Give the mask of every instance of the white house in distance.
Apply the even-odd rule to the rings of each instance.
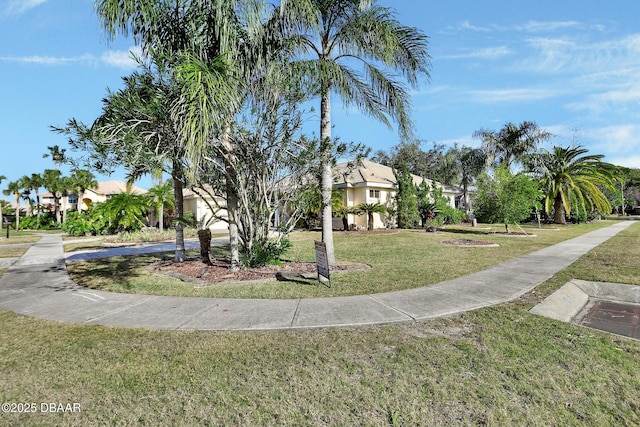
[[[345,190],[345,206],[354,207],[362,203],[372,204],[379,203],[385,205],[392,200],[395,195],[397,182],[392,168],[363,159],[358,165],[347,162],[336,165],[334,173],[337,177],[334,183],[334,188]],[[443,189],[443,195],[449,199],[449,204],[455,208],[455,196],[459,193],[456,189],[437,183],[435,184]],[[365,229],[367,220],[366,215],[355,215],[351,214],[348,218],[348,223]],[[384,214],[374,213],[373,217],[374,221],[373,228],[384,228],[388,225],[383,220]],[[334,228],[342,229],[342,218],[334,218]],[[419,185],[423,182],[423,178],[412,174],[414,185]],[[426,179],[430,187],[433,181]]]
[[[212,213],[207,202],[215,208],[216,205],[212,197],[207,192],[203,191],[199,192],[204,196],[204,198],[190,189],[183,189],[183,206],[184,212],[192,212],[196,220],[200,221],[204,218],[208,219],[212,217]],[[219,220],[210,224],[210,229],[215,232],[222,232],[228,230],[228,226],[227,221]],[[226,219],[227,215],[226,210],[221,210],[217,215]],[[224,206],[224,202],[219,200],[220,205]]]

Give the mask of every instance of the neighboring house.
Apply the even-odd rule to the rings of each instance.
[[[362,203],[380,203],[388,207],[392,202],[396,192],[396,180],[392,168],[366,160],[362,160],[359,166],[354,166],[350,163],[342,163],[335,166],[334,173],[334,188],[344,190],[344,203],[348,206],[354,207]],[[205,200],[209,201],[211,205],[215,206],[210,195],[206,195],[204,199],[191,190],[184,189],[184,212],[191,211],[199,221],[206,215],[211,218],[211,212]],[[457,189],[435,182],[443,191],[443,195],[447,197],[451,206],[455,208],[455,199],[459,192]],[[367,220],[366,215],[352,215],[348,216],[348,223],[365,229]],[[374,213],[374,228],[385,228],[388,222],[383,214]],[[226,221],[220,220],[211,225],[212,230],[224,231],[228,229]],[[343,229],[342,218],[334,217],[333,221],[334,229]],[[416,175],[412,175],[416,186],[422,184],[423,178]],[[227,213],[224,209],[217,213],[219,217],[226,218]],[[281,208],[276,211],[275,222],[283,212]],[[432,180],[426,179],[427,183],[431,186]]]
[[[359,165],[348,162],[336,165],[334,173],[337,177],[334,182],[334,188],[345,190],[344,200],[345,206],[355,207],[362,203],[372,204],[380,203],[386,206],[391,205],[396,192],[396,180],[392,168],[366,160],[362,160]],[[459,191],[454,188],[437,183],[435,184],[443,189],[443,195],[448,197],[450,206],[455,207],[455,198]],[[351,214],[348,218],[348,223],[364,229],[367,224],[366,215],[355,215]],[[384,214],[374,213],[374,221],[373,228],[384,228],[388,226]],[[342,229],[342,218],[334,218],[334,228]],[[412,175],[415,186],[422,184],[423,177]],[[430,187],[433,181],[426,179]]]
[[[184,204],[183,206],[184,212],[191,212],[198,221],[204,220],[207,221],[213,216],[207,202],[215,208],[216,206],[215,202],[211,196],[204,191],[200,192],[204,197],[204,198],[200,196],[190,189],[183,189],[183,198]],[[210,224],[209,228],[213,231],[228,231],[228,225],[226,221],[218,220]],[[218,217],[227,218],[227,214],[225,210],[220,210],[217,214]],[[224,205],[224,201],[220,197],[218,201],[220,205]]]
[[[81,208],[83,210],[88,210],[93,203],[102,202],[106,201],[110,197],[115,194],[123,193],[127,191],[127,183],[115,180],[104,182],[99,182],[97,188],[90,189],[86,189],[84,193]],[[61,210],[76,210],[78,201],[77,195],[72,193],[61,199]],[[55,202],[53,195],[49,192],[41,193],[41,203],[46,206],[47,205],[53,206]],[[138,195],[147,193],[147,190],[131,185],[130,192]]]

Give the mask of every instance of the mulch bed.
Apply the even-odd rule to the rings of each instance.
[[[198,259],[188,259],[184,262],[162,261],[153,264],[149,267],[152,272],[168,275],[186,281],[214,283],[233,283],[275,279],[278,273],[290,275],[302,275],[315,278],[317,271],[315,262],[284,262],[280,265],[273,265],[257,268],[244,268],[234,272],[229,270],[230,261],[222,259],[212,260],[212,265],[208,265]],[[354,271],[367,269],[371,267],[365,264],[340,262],[336,266],[331,268],[331,272],[344,271]]]

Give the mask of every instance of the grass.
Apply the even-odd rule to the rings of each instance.
[[[29,248],[28,246],[8,247],[1,247],[0,245],[0,258],[9,258],[20,257],[26,253]]]
[[[324,297],[364,294],[401,290],[435,283],[487,268],[501,262],[610,224],[606,222],[567,226],[555,231],[541,232],[536,238],[519,238],[488,235],[485,230],[476,230],[468,228],[451,228],[440,233],[428,233],[421,231],[401,231],[395,234],[335,234],[336,258],[340,260],[371,264],[372,270],[333,274],[331,287],[289,282],[270,282],[234,285],[221,285],[195,289],[194,285],[168,276],[154,274],[145,267],[168,254],[123,257],[68,263],[67,268],[75,282],[90,288],[118,292],[182,296],[249,298],[291,298]],[[321,239],[319,233],[303,232],[290,235],[293,246],[283,258],[293,261],[313,261],[315,255],[313,241]],[[453,238],[489,239],[500,244],[498,248],[464,248],[441,245],[440,241]],[[223,252],[216,252],[213,256],[229,256]]]
[[[158,331],[65,324],[35,319],[0,311],[0,401],[5,402],[43,402],[80,403],[80,414],[2,414],[2,422],[8,425],[236,425],[240,426],[337,425],[402,425],[552,425],[575,426],[640,424],[639,342],[529,314],[528,308],[571,276],[587,280],[597,273],[598,280],[610,281],[627,277],[638,249],[627,255],[631,245],[639,246],[640,224],[633,225],[536,289],[536,293],[511,303],[430,321],[371,327],[271,332]]]

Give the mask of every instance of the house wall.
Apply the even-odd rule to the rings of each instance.
[[[197,220],[201,220],[203,217],[212,218],[212,213],[205,201],[198,197],[194,197],[192,198],[185,198],[183,206],[185,212],[192,212]],[[228,224],[224,221],[217,221],[209,227],[211,231],[220,232],[228,231]],[[224,209],[217,214],[227,218],[227,212]]]

